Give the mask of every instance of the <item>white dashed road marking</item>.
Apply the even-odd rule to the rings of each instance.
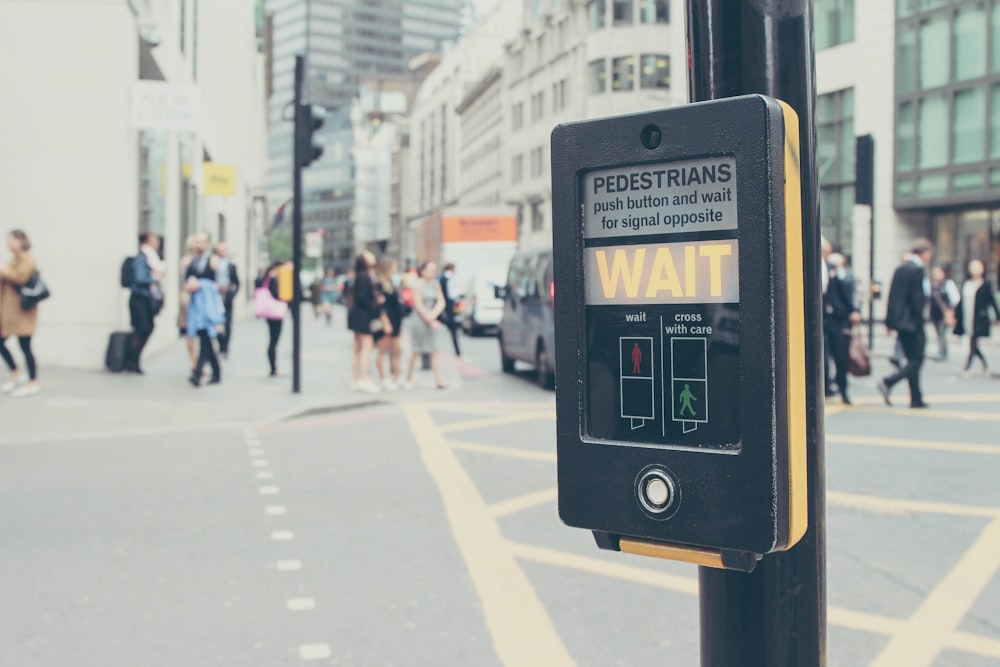
[[[276,562],[275,566],[278,571],[286,572],[293,571],[298,571],[302,569],[302,562],[299,560],[280,560]]]
[[[273,531],[271,534],[271,539],[275,541],[290,541],[294,539],[294,532],[290,531]]]
[[[315,609],[316,605],[315,600],[311,598],[294,598],[286,601],[287,608],[291,611],[302,611]]]
[[[302,660],[320,660],[329,658],[333,655],[328,644],[307,644],[299,646],[299,655]]]
[[[280,492],[280,487],[276,486],[263,486],[258,488],[261,495],[278,495]]]

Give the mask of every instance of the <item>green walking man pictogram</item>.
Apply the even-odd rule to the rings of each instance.
[[[680,416],[684,416],[686,410],[690,412],[691,417],[695,417],[696,413],[691,403],[692,400],[697,400],[691,390],[689,384],[685,384],[683,390],[678,397],[681,403],[681,408],[679,414]]]

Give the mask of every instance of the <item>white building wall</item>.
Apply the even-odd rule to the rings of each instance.
[[[138,130],[130,124],[132,88],[139,75],[139,22],[148,36],[151,26],[161,42],[152,51],[158,68],[170,81],[191,82],[194,3],[189,0],[152,0],[135,2],[143,14],[137,19],[127,3],[19,0],[0,1],[0,86],[5,92],[0,103],[0,140],[5,156],[0,162],[0,193],[6,206],[1,233],[20,226],[29,234],[40,269],[54,296],[40,306],[40,320],[35,345],[40,366],[102,367],[109,332],[128,328],[127,291],[119,287],[119,268],[124,257],[136,253],[138,226]],[[235,196],[199,202],[201,227],[214,234],[219,212],[225,214],[232,257],[247,276],[255,268],[245,264],[255,240],[246,219],[253,208],[252,189],[262,184],[264,163],[263,64],[255,48],[252,3],[231,0],[198,3],[198,81],[204,91],[202,125],[193,154],[201,158],[200,135],[215,161],[236,163],[239,183]],[[165,212],[165,246],[169,269],[176,279],[177,267],[171,261],[179,255],[180,134],[167,132],[162,184]],[[176,339],[177,282],[167,280],[167,304],[157,321],[157,332],[147,349],[151,351]],[[187,2],[186,53],[180,53],[180,1]],[[200,158],[192,167],[200,170]]]

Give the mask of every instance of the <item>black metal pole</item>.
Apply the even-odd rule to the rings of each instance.
[[[293,325],[293,346],[292,393],[300,393],[301,389],[300,355],[301,351],[301,318],[300,307],[302,296],[299,276],[302,268],[302,229],[303,225],[302,212],[302,136],[306,130],[304,126],[302,95],[305,65],[305,56],[297,55],[295,67],[293,151],[293,213],[292,217],[293,235],[292,243],[293,255],[293,300],[291,306]]]
[[[874,308],[875,304],[875,240],[876,236],[875,229],[875,204],[874,200],[875,196],[874,188],[872,186],[870,207],[869,254],[869,321],[868,342],[870,350],[874,348],[875,312]],[[874,165],[874,141],[872,144],[872,162]]]
[[[809,527],[805,536],[792,550],[764,557],[751,574],[700,567],[699,575],[702,667],[821,667],[826,664],[825,489],[822,407],[822,333],[820,299],[818,202],[815,160],[814,79],[811,0],[687,0],[690,93],[692,102],[753,93],[766,94],[786,101],[797,111],[800,122],[802,201],[806,307],[806,373]]]

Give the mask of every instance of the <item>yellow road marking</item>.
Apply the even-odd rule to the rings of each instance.
[[[988,525],[958,562],[930,593],[902,629],[894,635],[877,659],[872,663],[872,667],[892,667],[903,665],[910,667],[931,666],[940,652],[947,644],[950,635],[1000,568],[1000,517]]]
[[[900,404],[895,408],[885,407],[879,408],[864,406],[856,406],[851,412],[875,414],[893,414],[897,416],[942,419],[952,419],[968,421],[1000,421],[1000,414],[993,412],[972,412],[948,410],[924,409],[909,410],[904,404]]]
[[[442,433],[446,433],[507,424],[536,419],[550,419],[554,417],[554,412],[548,411],[530,411],[524,412],[461,422],[444,425],[438,428]]]
[[[513,448],[475,443],[462,442],[450,440],[449,444],[456,449],[515,458],[519,458],[552,462],[556,462],[556,456],[554,453],[529,450],[518,448]]]
[[[1000,455],[1000,446],[984,444],[918,440],[872,436],[844,435],[827,433],[826,438],[827,444],[831,442],[856,445],[928,450],[936,450],[954,452]]]
[[[503,537],[495,520],[491,517],[482,497],[472,480],[463,468],[426,409],[417,405],[403,405],[411,431],[419,445],[425,466],[438,486],[453,535],[465,562],[468,573],[482,605],[484,616],[500,661],[509,666],[531,665],[574,665],[547,612]]]
[[[551,488],[526,494],[495,503],[487,508],[491,515],[495,517],[499,517],[529,509],[545,504],[556,501],[558,498],[557,488]]]
[[[831,491],[827,491],[827,500],[832,506],[849,507],[879,513],[909,514],[914,513],[924,513],[993,518],[1000,517],[1000,507],[977,506],[917,500],[899,499]]]
[[[696,578],[670,574],[616,562],[578,555],[522,543],[510,542],[509,547],[516,556],[525,560],[557,567],[561,567],[691,595],[698,595],[698,583]],[[837,626],[884,636],[895,636],[907,626],[906,620],[838,607],[829,607],[828,614],[829,622]],[[1000,641],[964,632],[950,632],[943,639],[943,646],[963,651],[993,657],[1000,657]],[[893,667],[904,665],[911,667],[909,662],[892,663]]]
[[[509,547],[515,556],[534,562],[572,569],[679,592],[694,595],[698,594],[698,583],[696,578],[670,574],[625,564],[615,561],[609,561],[522,543],[509,542]]]
[[[509,414],[513,411],[521,412],[526,411],[554,411],[554,404],[550,401],[540,401],[533,403],[512,403],[485,401],[478,401],[474,403],[446,402],[436,402],[425,406],[433,412],[442,411],[489,415],[496,414]]]

